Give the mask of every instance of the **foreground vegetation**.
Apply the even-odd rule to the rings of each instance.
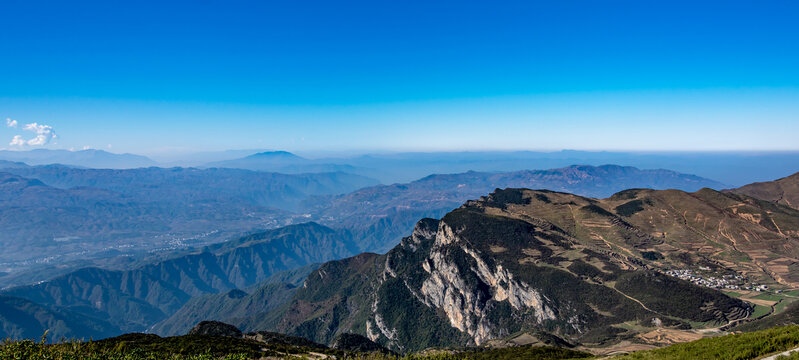
[[[511,360],[515,359],[538,360],[561,359],[575,359],[592,358],[592,354],[567,349],[550,346],[521,346],[517,347],[513,347],[493,349],[472,349],[460,352],[444,353],[420,355],[408,355],[402,360]]]
[[[269,358],[294,359],[319,359],[329,356],[339,359],[368,360],[409,360],[514,359],[522,358],[532,360],[543,359],[575,359],[592,357],[588,353],[548,346],[543,347],[527,346],[499,349],[473,349],[457,351],[446,351],[424,354],[411,354],[403,356],[390,355],[378,353],[350,352],[333,349],[324,349],[282,344],[267,344],[251,340],[218,336],[190,335],[162,338],[155,335],[143,334],[128,334],[123,336],[97,341],[83,342],[67,341],[56,344],[48,344],[44,338],[39,343],[31,340],[14,341],[6,340],[0,344],[0,359],[65,360],[157,360],[165,359],[176,360],[237,360]]]
[[[683,359],[687,360],[700,359],[727,359],[734,360],[755,359],[762,356],[789,350],[799,347],[799,325],[775,328],[749,333],[743,333],[703,339],[687,343],[677,344],[659,349],[638,352],[614,358],[616,360],[648,360],[671,359],[678,360]]]
[[[77,342],[69,341],[56,344],[48,344],[44,341],[38,343],[31,340],[15,341],[5,341],[0,348],[0,359],[83,360],[150,360],[163,359],[186,360],[212,360],[221,359],[232,360],[257,358],[268,353],[261,352],[257,344],[243,344],[237,341],[220,337],[215,339],[208,337],[208,339],[184,339],[170,343],[130,344],[125,341],[121,341],[113,344],[102,342]]]
[[[92,342],[64,342],[57,344],[27,340],[21,341],[6,341],[0,344],[0,359],[71,360],[154,360],[158,359],[185,360],[233,360],[260,359],[266,357],[288,359],[321,359],[328,355],[340,359],[387,360],[428,360],[549,359],[571,359],[594,358],[589,353],[549,346],[526,346],[492,349],[445,350],[398,356],[375,353],[348,352],[332,349],[324,349],[275,344],[267,344],[245,339],[197,335],[162,338],[154,335],[129,334],[120,337]],[[799,347],[799,324],[748,333],[742,333],[702,339],[697,341],[614,357],[613,360],[718,359],[754,359]],[[793,353],[785,359],[799,359],[799,354]]]

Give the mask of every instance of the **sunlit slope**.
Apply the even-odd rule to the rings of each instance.
[[[791,175],[774,181],[754,183],[735,189],[728,190],[731,192],[748,195],[757,198],[799,209],[799,173]]]
[[[327,263],[311,274],[292,301],[262,321],[261,326],[327,343],[340,332],[356,332],[399,352],[414,351],[433,346],[460,346],[484,344],[493,340],[524,335],[540,339],[561,338],[561,342],[596,346],[661,328],[690,329],[696,326],[722,326],[744,320],[753,312],[749,305],[720,292],[663,274],[672,267],[719,266],[711,257],[695,253],[692,243],[679,244],[670,234],[679,232],[681,238],[697,241],[701,237],[686,225],[680,211],[671,209],[656,219],[662,212],[646,208],[674,206],[716,207],[701,198],[702,192],[691,194],[674,191],[636,191],[603,200],[547,191],[506,189],[467,203],[438,220],[426,219],[418,222],[413,234],[385,255],[364,254],[351,258]],[[636,199],[644,203],[638,212],[627,209]],[[734,215],[716,215],[728,222]],[[747,227],[761,226],[742,221]],[[666,235],[653,235],[658,229]]]
[[[651,266],[663,269],[675,269],[707,267],[721,271],[729,269],[761,282],[776,282],[792,286],[799,285],[799,211],[741,195],[722,193],[707,188],[693,193],[671,190],[629,190],[618,193],[606,199],[593,199],[562,193],[524,190],[522,194],[523,204],[511,204],[504,207],[486,207],[487,213],[548,222],[562,229],[580,243],[598,249],[604,249],[646,262]]]

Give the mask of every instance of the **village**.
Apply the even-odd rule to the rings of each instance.
[[[728,290],[749,290],[761,292],[768,290],[768,286],[755,283],[747,283],[743,277],[739,275],[733,275],[727,274],[723,275],[719,278],[714,276],[706,277],[701,274],[689,269],[680,269],[678,270],[667,270],[665,274],[685,280],[697,285],[711,288],[719,290],[723,289]]]

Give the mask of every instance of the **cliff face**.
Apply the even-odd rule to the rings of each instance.
[[[689,327],[688,321],[722,324],[748,316],[751,310],[747,304],[714,291],[660,273],[672,255],[657,262],[648,260],[642,255],[646,250],[665,243],[617,215],[612,207],[597,200],[559,193],[511,189],[496,192],[477,201],[471,201],[439,220],[425,219],[418,222],[412,234],[385,255],[367,254],[326,264],[310,275],[293,300],[274,316],[270,326],[280,331],[307,337],[328,344],[340,333],[353,331],[397,351],[411,351],[433,346],[460,345],[477,345],[516,334],[554,334],[572,342],[595,343],[620,335],[634,335],[632,331],[622,330],[623,323],[633,323],[642,328],[653,328],[658,326]]]

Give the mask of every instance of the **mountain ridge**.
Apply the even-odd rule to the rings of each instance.
[[[406,184],[379,185],[365,188],[343,195],[313,197],[306,201],[308,210],[320,223],[331,226],[344,227],[353,232],[354,236],[364,239],[369,244],[361,249],[365,251],[387,251],[412,230],[415,222],[424,217],[438,218],[470,199],[474,199],[497,188],[518,187],[555,190],[596,197],[609,196],[623,189],[649,187],[660,189],[674,188],[693,192],[704,187],[724,188],[723,184],[708,179],[667,170],[643,170],[632,167],[608,165],[598,167],[585,165],[574,165],[565,168],[542,170],[529,170],[501,173],[470,172],[455,174],[434,174]]]
[[[18,162],[22,162],[29,165],[39,165],[60,164],[85,167],[118,169],[137,168],[156,165],[156,162],[145,156],[127,153],[120,154],[112,153],[102,150],[92,149],[73,151],[66,150],[34,149],[35,150],[21,151],[0,150],[0,159]]]
[[[220,246],[138,267],[130,270],[107,270],[96,268],[85,268],[33,285],[18,286],[0,291],[3,294],[23,298],[41,305],[83,313],[109,322],[126,332],[143,331],[172,315],[193,296],[217,293],[250,286],[265,280],[279,271],[299,268],[306,265],[351,255],[356,250],[349,236],[317,224],[300,224],[242,237],[238,246]],[[283,256],[274,257],[276,253]]]
[[[104,321],[66,310],[55,310],[21,298],[4,295],[0,295],[0,338],[6,339],[11,338],[18,339],[22,338],[35,339],[39,338],[46,334],[50,340],[54,340],[112,336],[121,331],[109,323]]]
[[[725,191],[729,192],[746,195],[764,200],[770,201],[782,205],[786,205],[795,209],[799,209],[799,173],[796,173],[773,181],[752,183],[735,189],[729,189]]]
[[[414,351],[433,346],[462,346],[482,343],[521,332],[544,331],[582,343],[595,344],[637,333],[618,324],[631,322],[645,331],[660,328],[692,328],[691,323],[732,324],[746,319],[752,312],[751,306],[721,293],[666,274],[669,269],[707,269],[721,279],[723,274],[743,274],[744,280],[796,286],[799,280],[790,269],[797,264],[799,237],[799,211],[757,199],[703,188],[691,194],[676,190],[631,189],[600,200],[560,192],[520,189],[498,189],[491,194],[468,202],[439,220],[427,219],[418,222],[413,233],[385,255],[367,254],[327,263],[310,275],[291,302],[261,320],[260,327],[308,338],[319,343],[330,343],[337,333],[354,332],[399,352]]]

